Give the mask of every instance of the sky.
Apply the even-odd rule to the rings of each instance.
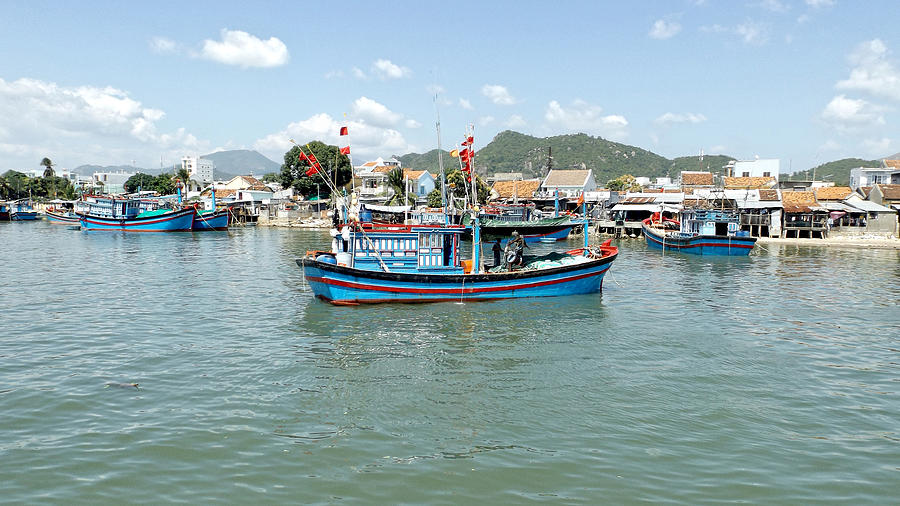
[[[172,168],[182,157],[232,149],[255,149],[280,164],[292,141],[350,145],[355,165],[378,157],[426,152],[439,146],[436,125],[439,116],[442,148],[458,145],[467,129],[473,129],[476,150],[505,129],[541,137],[580,132],[640,147],[666,157],[723,154],[741,159],[778,158],[784,173],[847,157],[878,159],[900,151],[900,29],[900,2],[833,0],[488,1],[479,3],[404,1],[169,2],[85,2],[0,0],[0,171],[38,169],[45,156],[62,169],[87,164]],[[339,138],[339,127],[348,125],[350,136]]]

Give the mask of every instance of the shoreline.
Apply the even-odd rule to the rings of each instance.
[[[856,248],[867,248],[890,249],[900,250],[900,239],[880,238],[810,238],[774,238],[762,237],[757,240],[757,244],[775,244],[805,246],[832,246]]]

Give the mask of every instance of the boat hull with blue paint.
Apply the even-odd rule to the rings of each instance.
[[[316,297],[338,305],[352,305],[366,303],[400,302],[409,303],[446,301],[475,301],[512,298],[558,296],[595,293],[602,289],[602,279],[619,252],[616,247],[604,246],[598,249],[588,250],[586,258],[584,250],[574,250],[567,253],[573,256],[583,256],[583,262],[543,269],[473,274],[426,274],[402,272],[386,272],[358,269],[325,261],[321,255],[298,259],[297,263],[303,268],[305,277]]]
[[[9,211],[10,221],[34,221],[39,219],[39,213],[35,210],[30,205],[19,202],[10,205]]]
[[[223,231],[228,229],[228,225],[229,211],[226,209],[222,209],[217,211],[198,211],[194,219],[192,231]]]
[[[141,232],[163,232],[186,231],[192,230],[195,213],[194,208],[185,208],[179,210],[169,211],[157,214],[149,213],[145,216],[140,215],[133,217],[122,217],[100,216],[89,214],[79,214],[79,224],[84,231],[97,231],[101,230],[110,231]]]
[[[44,214],[47,221],[52,224],[70,225],[80,225],[80,217],[73,212],[62,213],[54,211],[47,210]]]
[[[667,231],[664,227],[654,226],[649,218],[642,223],[643,234],[649,248],[667,251],[675,251],[688,254],[701,255],[734,256],[748,256],[758,239],[749,236],[707,235],[690,234],[674,231]]]

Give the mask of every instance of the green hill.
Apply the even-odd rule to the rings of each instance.
[[[850,174],[850,169],[861,167],[881,167],[881,160],[867,160],[856,158],[846,158],[839,160],[825,163],[810,169],[795,172],[789,175],[789,179],[810,180],[815,174],[815,179],[833,181],[839,186],[849,186]]]
[[[665,176],[676,177],[681,170],[700,170],[698,157],[683,157],[671,160],[641,148],[583,134],[573,134],[540,138],[511,131],[505,131],[500,133],[485,146],[476,152],[476,169],[479,174],[492,174],[506,172],[521,172],[525,178],[538,178],[547,175],[548,153],[552,153],[552,168],[587,168],[593,170],[596,181],[602,186],[609,180],[624,174],[650,177]],[[397,157],[405,167],[428,170],[437,174],[437,149],[423,154],[413,153]],[[732,158],[724,155],[704,156],[703,167],[716,172]],[[454,167],[457,162],[444,151],[444,168]]]

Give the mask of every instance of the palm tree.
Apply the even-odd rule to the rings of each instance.
[[[386,184],[394,191],[392,196],[387,203],[389,205],[394,205],[405,202],[405,204],[415,203],[415,195],[409,196],[407,193],[405,186],[407,179],[404,175],[403,170],[399,167],[397,167],[388,172]]]
[[[42,176],[46,178],[55,176],[55,172],[52,167],[53,165],[52,161],[49,158],[45,157],[41,160],[40,165],[46,167]]]

